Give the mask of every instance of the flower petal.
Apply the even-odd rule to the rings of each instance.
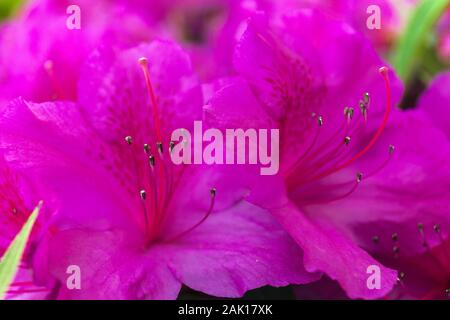
[[[330,278],[338,281],[349,297],[353,299],[358,298],[373,299],[382,297],[392,290],[397,278],[397,272],[391,269],[386,268],[374,259],[365,251],[357,246],[354,242],[339,231],[336,227],[326,220],[313,217],[308,217],[297,209],[293,204],[289,204],[284,207],[271,210],[274,215],[302,248],[304,253],[304,264],[307,271],[312,272],[321,271],[327,274]],[[380,267],[381,285],[380,289],[370,289],[367,284],[370,274],[367,273],[368,267],[374,265]]]
[[[449,106],[450,100],[450,93],[448,89],[450,86],[450,72],[446,72],[437,76],[430,85],[428,89],[422,95],[418,103],[418,109],[424,110],[431,118],[434,123],[444,131],[450,140],[450,110]]]
[[[0,134],[0,148],[8,164],[13,170],[33,184],[36,194],[41,195],[44,202],[48,206],[60,210],[60,217],[64,217],[73,223],[85,223],[87,218],[92,228],[109,226],[116,223],[125,226],[130,226],[133,222],[133,216],[127,216],[126,212],[133,212],[133,202],[125,196],[116,175],[111,171],[116,168],[107,164],[116,158],[107,157],[105,153],[109,150],[93,131],[89,129],[75,104],[62,102],[38,104],[29,103],[19,98],[5,108],[0,116],[0,123],[3,129]],[[83,197],[83,201],[78,200]]]
[[[174,276],[168,266],[165,258],[167,254],[150,251],[146,253],[134,246],[135,242],[129,235],[119,231],[109,231],[97,232],[81,230],[66,230],[48,238],[45,245],[41,245],[38,254],[47,258],[47,265],[36,265],[41,281],[49,281],[49,276],[60,282],[60,289],[56,298],[60,299],[175,299],[181,287],[180,283]],[[80,289],[69,289],[66,284],[70,275],[66,272],[71,265],[79,268]]]
[[[302,266],[301,252],[292,240],[267,213],[243,202],[234,208],[221,212],[215,213],[199,227],[181,238],[170,242],[157,243],[146,249],[137,247],[139,240],[117,231],[91,232],[78,230],[64,231],[47,239],[48,248],[41,246],[41,254],[49,256],[49,265],[40,266],[40,274],[46,274],[45,269],[62,283],[60,298],[107,299],[175,299],[182,284],[211,295],[226,297],[240,297],[248,290],[266,285],[283,286],[293,283],[298,284],[306,283],[319,279],[319,274],[306,272]],[[82,290],[66,290],[63,282],[67,279],[66,268],[72,264],[81,267]],[[100,285],[103,290],[97,290]]]
[[[132,136],[139,145],[146,143],[154,145],[156,141],[155,115],[152,110],[157,107],[161,126],[162,136],[166,141],[161,141],[167,144],[173,130],[179,128],[191,129],[194,120],[200,120],[202,101],[201,88],[194,77],[189,57],[177,44],[167,41],[154,41],[150,43],[117,53],[106,50],[98,50],[92,55],[83,71],[79,88],[79,100],[85,116],[92,127],[107,141],[115,142],[122,141],[127,136]],[[157,106],[154,105],[147,88],[142,68],[138,61],[142,57],[147,58],[150,78],[154,92]]]

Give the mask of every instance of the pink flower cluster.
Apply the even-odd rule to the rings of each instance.
[[[94,1],[38,0],[29,2],[15,17],[0,26],[0,257],[40,199],[43,206],[15,282],[10,286],[9,299],[176,299],[183,286],[217,297],[240,297],[250,290],[268,285],[276,287],[296,285],[299,297],[310,296],[309,292],[320,290],[322,298],[331,285],[338,285],[342,297],[354,299],[405,298],[447,298],[450,292],[450,90],[450,74],[439,75],[420,99],[416,108],[405,112],[397,108],[404,90],[394,71],[378,53],[390,45],[397,20],[389,1],[162,0]],[[174,165],[169,156],[177,142],[171,140],[172,131],[181,128],[191,130],[195,120],[210,128],[279,129],[279,172],[272,176],[261,176],[256,165]],[[367,7],[377,3],[385,14],[381,30],[366,29]],[[80,286],[73,288],[68,283],[70,265],[80,270]],[[375,287],[370,285],[373,265],[381,277]],[[78,28],[67,28],[68,19],[80,19]],[[79,17],[65,10],[74,3],[79,9]]]

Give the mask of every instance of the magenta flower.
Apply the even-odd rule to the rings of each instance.
[[[394,286],[397,276],[395,271],[382,266],[354,241],[349,225],[358,221],[372,221],[391,213],[397,218],[405,211],[414,210],[417,198],[402,198],[402,189],[391,186],[399,183],[399,168],[414,168],[415,159],[409,157],[409,148],[402,160],[397,160],[395,143],[411,147],[388,120],[406,122],[394,107],[401,95],[401,84],[386,68],[369,43],[349,25],[333,21],[314,11],[303,11],[297,14],[286,16],[280,22],[266,19],[262,14],[253,17],[237,48],[235,55],[235,66],[241,77],[230,81],[213,97],[207,108],[209,120],[217,125],[224,124],[224,115],[235,114],[227,117],[224,126],[232,127],[238,123],[240,127],[278,127],[280,131],[280,174],[265,183],[266,190],[253,190],[252,201],[270,210],[302,248],[306,270],[323,272],[340,284],[350,298],[376,298],[387,294]],[[367,268],[371,265],[380,266],[383,284],[379,290],[370,290],[367,285]],[[431,201],[443,201],[448,199],[441,197],[422,200],[425,207]],[[400,187],[407,185],[405,180]]]
[[[401,166],[394,167],[397,171],[396,180],[389,179],[395,187],[403,191],[397,195],[397,206],[404,206],[403,215],[388,214],[377,221],[355,224],[354,231],[363,246],[375,254],[387,264],[401,271],[401,285],[388,297],[393,298],[428,299],[448,299],[450,292],[450,276],[448,272],[450,264],[450,249],[449,245],[450,225],[450,163],[450,139],[449,125],[450,114],[447,109],[450,99],[448,92],[449,74],[445,73],[436,77],[419,101],[417,110],[406,112],[402,120],[395,123],[399,131],[397,139],[403,142],[402,148],[406,151],[398,159]],[[407,140],[402,137],[409,136]],[[374,237],[371,242],[370,237]]]
[[[398,113],[392,117],[381,140],[366,157],[373,158],[384,151],[383,144],[388,143],[395,145],[395,153],[383,169],[375,175],[365,179],[351,196],[331,204],[327,207],[322,206],[314,208],[316,214],[324,215],[345,230],[357,244],[375,257],[383,264],[399,271],[399,284],[386,298],[393,299],[407,298],[412,299],[421,299],[446,298],[449,281],[448,270],[450,252],[448,247],[450,230],[450,183],[449,174],[450,144],[445,134],[430,121],[422,109],[422,102],[417,110]],[[441,113],[442,118],[448,118],[448,113]]]
[[[370,39],[375,47],[383,51],[387,50],[392,44],[397,36],[401,21],[392,1],[388,0],[273,0],[274,11],[278,14],[282,14],[301,9],[317,9],[322,11],[327,15],[335,19],[346,22]],[[379,13],[379,28],[374,28],[374,13]],[[369,22],[370,28],[368,27]]]
[[[386,135],[381,141],[395,145],[395,157],[375,176],[366,181],[359,191],[345,201],[336,202],[332,211],[346,212],[346,217],[340,216],[337,222],[347,230],[359,245],[372,254],[382,263],[399,271],[399,285],[388,295],[388,299],[449,299],[450,277],[448,273],[450,262],[449,236],[450,232],[450,143],[449,121],[450,117],[447,107],[450,101],[448,90],[450,77],[448,72],[437,76],[420,99],[416,110],[394,114],[386,130]],[[371,215],[362,216],[360,208],[372,198],[378,202],[379,214],[373,209]],[[369,157],[381,152],[375,147]],[[360,205],[355,209],[355,201],[359,201]]]
[[[47,207],[55,212],[32,260],[37,283],[49,287],[52,297],[65,298],[169,299],[176,298],[182,284],[212,295],[234,297],[243,295],[247,290],[265,285],[281,286],[293,283],[305,283],[317,279],[317,275],[304,271],[301,260],[301,253],[291,239],[266,211],[242,200],[248,191],[242,178],[236,180],[232,170],[198,166],[174,166],[170,160],[170,134],[174,128],[191,128],[194,119],[201,119],[202,94],[191,68],[188,56],[176,45],[170,42],[158,41],[119,53],[96,51],[82,73],[78,94],[79,104],[64,102],[35,104],[19,99],[10,104],[1,115],[0,147],[12,169],[37,186]],[[67,268],[72,265],[80,266],[82,278],[81,290],[66,289]]]
[[[66,22],[69,16],[66,11],[73,1],[60,0],[54,1],[44,0],[30,2],[21,12],[20,16],[13,20],[2,25],[0,31],[0,103],[4,104],[8,101],[19,96],[37,102],[49,101],[57,99],[76,100],[76,89],[81,67],[91,51],[101,43],[106,46],[112,46],[122,48],[136,45],[140,42],[151,39],[152,35],[148,26],[137,14],[126,7],[126,2],[114,4],[110,1],[76,1],[80,8],[81,29],[67,29]]]

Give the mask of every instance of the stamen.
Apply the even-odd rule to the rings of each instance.
[[[149,162],[151,167],[153,168],[155,165],[155,159],[153,155],[150,155],[149,158]]]
[[[150,233],[151,232],[149,223],[148,218],[149,220],[148,215],[147,206],[145,202],[146,198],[147,198],[147,194],[145,190],[141,190],[140,193],[140,197],[143,202],[144,217],[145,223],[145,228],[146,232]]]
[[[144,147],[144,152],[148,154],[150,150],[150,148],[148,144],[144,144],[143,149]]]
[[[348,136],[347,135],[344,139],[345,146],[346,144],[348,146],[351,140],[352,139]]]
[[[157,147],[160,156],[162,159],[162,138],[161,123],[157,101],[157,100],[152,83],[148,66],[148,60],[146,57],[142,57],[137,60],[143,71],[144,76],[148,93],[150,99],[155,128]],[[163,160],[158,165],[158,174],[156,175],[157,185],[155,187],[158,191],[156,193],[157,199],[155,199],[156,206],[155,213],[155,228],[159,226],[164,217],[163,214],[164,207],[169,195],[167,195],[167,185],[166,181],[167,169]],[[154,158],[149,158],[151,168],[153,169],[154,165]]]
[[[322,116],[318,116],[317,121],[319,126],[323,126],[324,121],[323,123],[323,117]]]
[[[148,220],[149,220],[149,213],[146,202],[145,202],[147,194],[145,190],[139,188],[146,188],[145,181],[143,183],[141,175],[139,171],[139,163],[140,163],[136,157],[137,152],[136,147],[133,143],[133,139],[132,136],[126,136],[124,139],[128,146],[130,146],[130,155],[134,165],[135,171],[136,182],[139,189],[139,195],[142,202],[142,207],[145,224],[145,232],[150,236],[151,232]],[[151,210],[150,213],[151,215]]]
[[[127,136],[126,135],[125,140],[128,145],[131,145],[133,141],[132,137],[131,136]]]
[[[148,66],[148,62],[147,58],[143,57],[142,57],[138,59],[138,61],[142,68],[144,75],[148,92],[151,101],[152,107],[153,116],[155,124],[155,128],[156,136],[158,141],[162,141],[161,125],[160,120],[158,109],[157,101],[156,98],[150,78],[150,76]]]
[[[354,109],[351,107],[346,107],[344,110],[344,114],[347,119],[348,123],[349,122],[353,119],[354,113]]]
[[[211,200],[209,208],[207,212],[203,218],[198,222],[194,225],[188,229],[173,237],[168,240],[164,240],[167,242],[170,242],[178,239],[186,235],[191,232],[199,226],[209,217],[212,212],[214,208],[215,201],[216,195],[216,188],[211,188],[210,191]]]
[[[394,242],[398,242],[398,234],[397,233],[393,233],[391,237]]]
[[[362,113],[365,123],[367,122],[367,110],[368,112],[367,105],[362,101],[360,101],[360,105],[359,103],[361,113]]]
[[[161,142],[158,142],[156,143],[157,147],[158,152],[159,150],[160,155],[162,155],[163,151],[163,146]]]
[[[376,244],[378,244],[380,239],[379,240],[379,236],[373,236],[372,238],[372,242]]]
[[[344,168],[348,166],[359,159],[367,153],[376,143],[383,132],[387,124],[391,110],[391,90],[390,83],[388,75],[388,67],[383,67],[379,70],[385,82],[386,92],[387,97],[386,110],[381,124],[372,138],[366,147],[350,159],[341,164],[334,168],[327,170],[323,173],[318,175],[310,180],[312,181],[318,180],[337,172]]]
[[[370,103],[370,95],[367,91],[365,94],[364,92],[364,103],[368,106]],[[382,72],[381,69],[380,72]]]
[[[358,172],[356,176],[356,180],[359,184],[362,180],[363,176],[363,174],[359,172],[359,174]]]
[[[403,284],[403,280],[404,280],[406,275],[405,274],[404,272],[400,271],[398,272],[397,283],[402,284]]]

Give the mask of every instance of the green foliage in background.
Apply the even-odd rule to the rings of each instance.
[[[42,201],[34,210],[22,228],[8,248],[3,256],[0,261],[0,300],[4,299],[5,295],[8,290],[10,285],[14,280],[17,270],[26,247],[27,242],[30,235],[33,226],[39,213],[42,203]]]
[[[394,53],[392,60],[393,65],[401,78],[408,84],[417,69],[419,64],[431,64],[430,72],[436,72],[436,67],[438,70],[440,65],[436,66],[436,60],[431,57],[429,50],[429,45],[432,40],[431,36],[434,32],[434,28],[437,21],[444,11],[450,5],[450,0],[424,0],[417,5],[411,16],[404,33],[400,38]]]
[[[21,5],[24,1],[25,0],[0,0],[0,20],[2,20],[7,17],[8,17],[14,13]]]

